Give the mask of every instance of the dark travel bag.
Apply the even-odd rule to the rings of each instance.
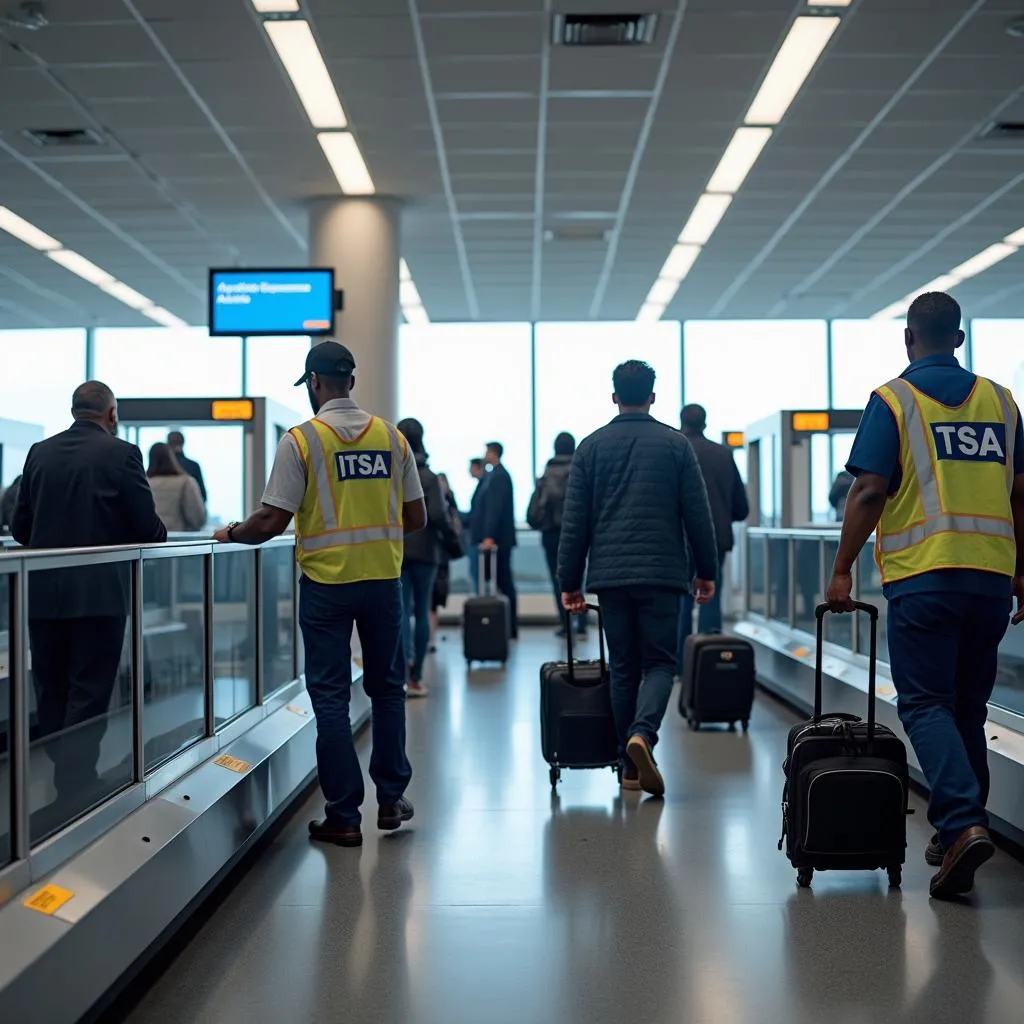
[[[609,674],[600,608],[596,605],[588,605],[598,612],[599,661],[575,661],[573,655],[572,623],[566,615],[567,661],[545,663],[540,670],[540,717],[542,753],[549,766],[552,791],[556,790],[563,768],[586,769],[611,767],[621,777],[617,733],[611,707]]]
[[[503,665],[508,661],[510,638],[510,610],[508,598],[497,593],[494,572],[487,573],[491,582],[485,583],[483,569],[485,558],[493,569],[492,552],[481,553],[478,569],[480,578],[480,595],[467,599],[464,606],[463,625],[464,655],[468,666],[475,662],[497,662]]]
[[[868,707],[867,722],[847,714],[822,715],[822,652],[824,615],[829,611],[827,603],[816,607],[817,635],[814,707],[813,718],[794,727],[789,733],[783,800],[783,831],[779,843],[796,869],[799,886],[810,886],[814,870],[836,869],[887,870],[890,887],[900,886],[905,855],[909,790],[906,746],[891,730],[875,722],[876,658],[878,608],[856,601],[857,610],[868,614],[871,620]]]
[[[747,732],[754,698],[755,672],[753,645],[745,639],[718,634],[688,635],[684,645],[683,672],[679,698],[679,711],[693,730],[706,723],[727,723],[734,729],[738,721]]]

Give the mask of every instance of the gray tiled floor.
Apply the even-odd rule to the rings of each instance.
[[[539,750],[536,667],[559,651],[553,637],[535,632],[521,642],[506,673],[475,671],[468,681],[454,636],[441,646],[431,699],[409,705],[409,747],[416,774],[410,794],[418,807],[414,826],[382,839],[371,827],[362,851],[309,846],[304,823],[320,809],[316,799],[300,812],[128,1018],[132,1024],[276,1024],[280,1022],[454,1024],[844,1024],[1024,1022],[1024,866],[1001,854],[988,866],[970,905],[931,904],[921,850],[929,832],[920,806],[910,825],[911,844],[903,892],[888,892],[882,873],[821,873],[812,891],[796,891],[793,871],[777,849],[782,751],[792,714],[761,697],[749,736],[716,732],[690,734],[671,707],[658,753],[671,789],[664,803],[619,795],[611,772],[568,772],[553,804]]]

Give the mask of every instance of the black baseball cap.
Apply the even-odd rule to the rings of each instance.
[[[339,376],[351,375],[355,368],[355,360],[349,349],[343,345],[334,341],[326,341],[313,346],[307,355],[305,362],[305,374],[294,383],[296,387],[306,384],[311,373]]]

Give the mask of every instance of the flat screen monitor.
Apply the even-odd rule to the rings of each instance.
[[[209,302],[209,331],[212,336],[328,335],[333,333],[335,309],[334,273],[330,268],[264,269],[210,269]]]

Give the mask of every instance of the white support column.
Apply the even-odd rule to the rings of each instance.
[[[397,414],[397,337],[399,310],[400,205],[397,200],[359,197],[338,197],[313,200],[310,207],[309,259],[312,266],[332,266],[335,270],[335,287],[344,291],[344,310],[338,313],[335,337],[353,352],[356,362],[356,389],[352,397],[367,411],[393,421]]]

